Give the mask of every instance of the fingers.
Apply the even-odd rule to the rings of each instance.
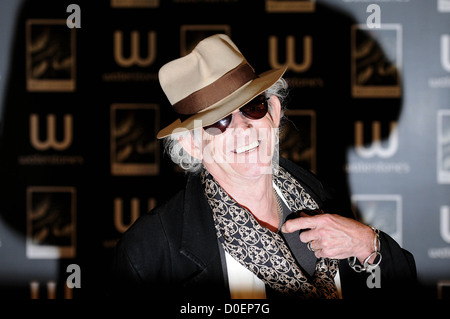
[[[290,233],[303,229],[312,229],[316,227],[316,223],[314,220],[314,216],[311,217],[306,214],[302,212],[301,217],[293,219],[286,221],[282,227],[282,232],[286,233]]]
[[[318,258],[325,257],[329,257],[323,250],[319,245],[319,241],[312,240],[307,243],[307,248],[312,252],[313,252],[317,259]]]
[[[318,233],[313,230],[307,230],[309,231],[304,231],[300,233],[300,237],[299,237],[301,242],[306,243],[313,241],[317,241],[320,240],[319,235]]]
[[[332,230],[329,229],[330,215],[326,214],[311,216],[302,213],[301,217],[287,221],[282,228],[282,232],[289,233],[299,230],[301,230],[299,238],[301,242],[306,243],[309,250],[313,252],[317,258],[324,257],[329,257],[336,252],[335,246],[332,240],[329,239],[334,237]]]
[[[334,249],[330,249],[325,247],[321,247],[320,240],[312,240],[307,243],[307,248],[312,252],[313,252],[316,257],[319,258],[323,257],[328,258],[336,258]]]
[[[321,249],[317,248],[314,248],[313,246],[313,242],[315,241],[309,241],[307,244],[308,251],[309,250],[313,252],[315,252]]]

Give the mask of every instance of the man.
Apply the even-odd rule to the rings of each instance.
[[[179,118],[158,133],[158,138],[165,138],[166,149],[173,161],[189,172],[186,188],[171,199],[140,218],[125,234],[117,246],[114,267],[119,290],[125,297],[194,298],[318,298],[405,297],[415,283],[416,271],[413,257],[385,233],[346,217],[348,209],[337,207],[330,193],[313,174],[278,156],[277,147],[278,132],[283,112],[282,101],[286,85],[282,78],[285,68],[270,70],[258,76],[227,35],[215,35],[201,41],[190,54],[170,62],[161,68],[159,77],[162,88]]]

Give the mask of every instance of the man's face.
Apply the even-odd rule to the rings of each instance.
[[[268,112],[262,119],[255,120],[245,117],[238,109],[232,113],[232,120],[226,131],[221,134],[213,136],[201,129],[195,133],[202,135],[202,151],[203,163],[206,169],[214,175],[219,174],[224,177],[238,176],[250,178],[272,173],[272,160],[277,136],[279,120],[279,107],[273,104],[279,103],[278,99],[273,95],[269,101],[272,105]]]

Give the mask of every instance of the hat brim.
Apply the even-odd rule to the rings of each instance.
[[[225,98],[203,110],[202,111],[191,116],[185,120],[178,119],[158,132],[157,136],[158,140],[173,134],[188,130],[192,130],[197,127],[202,127],[210,125],[216,122],[230,114],[269,88],[280,79],[286,70],[286,67],[283,68],[270,70],[261,74],[255,79],[245,84],[240,88]],[[199,125],[197,121],[201,121],[201,124]]]

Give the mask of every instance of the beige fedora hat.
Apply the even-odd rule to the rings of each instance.
[[[273,69],[261,74],[257,75],[236,46],[227,35],[217,34],[204,39],[198,43],[191,53],[170,62],[161,67],[158,74],[161,87],[179,118],[171,124],[159,131],[157,138],[163,138],[181,130],[191,130],[200,123],[202,127],[212,124],[225,117],[251,100],[274,84],[284,73],[287,68]]]

